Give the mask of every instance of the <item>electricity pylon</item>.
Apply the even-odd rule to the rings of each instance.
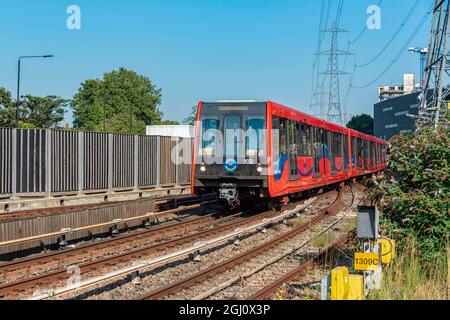
[[[449,102],[448,98],[450,93],[450,87],[444,85],[444,80],[450,78],[450,69],[448,51],[449,21],[449,13],[450,0],[435,0],[434,12],[429,42],[429,52],[424,72],[425,72],[423,90],[421,97],[421,103],[419,111],[419,115],[418,126],[429,124],[436,126],[441,122],[446,121],[446,117],[448,110]]]
[[[348,75],[349,73],[340,70],[339,67],[340,57],[344,56],[353,55],[349,52],[345,51],[339,49],[339,34],[347,32],[347,31],[339,28],[336,22],[335,22],[333,27],[322,32],[331,33],[331,43],[330,50],[320,52],[319,55],[328,56],[328,65],[327,70],[319,74],[329,77],[328,105],[325,111],[326,111],[324,117],[328,121],[337,123],[341,125],[345,125],[345,117],[346,111],[342,109],[340,98],[340,77],[343,75]]]

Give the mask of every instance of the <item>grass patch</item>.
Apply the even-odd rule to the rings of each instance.
[[[301,226],[308,222],[308,219],[304,217],[299,217],[294,219],[288,220],[287,224],[289,227],[293,227],[296,228]]]
[[[449,299],[448,292],[448,283],[450,275],[448,269],[448,256],[450,253],[443,252],[439,258],[433,261],[422,258],[418,249],[417,240],[411,237],[406,240],[393,262],[383,273],[383,282],[382,289],[378,291],[374,291],[369,297],[369,299],[380,300],[442,300]]]
[[[344,225],[342,229],[343,231],[347,233],[351,231],[356,230],[357,226],[357,223],[356,218],[350,218],[346,220]]]
[[[329,231],[313,237],[312,243],[316,246],[320,248],[322,248],[326,246],[332,242],[333,240],[334,242],[334,235]]]

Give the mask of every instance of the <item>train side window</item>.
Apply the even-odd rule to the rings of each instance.
[[[369,143],[370,149],[370,165],[372,168],[375,164],[375,153],[374,142],[370,141]]]
[[[272,139],[273,157],[273,161],[276,162],[279,160],[280,154],[280,131],[279,133],[280,127],[280,119],[277,117],[273,117],[272,122]]]
[[[298,179],[297,171],[298,171],[297,165],[298,145],[300,141],[298,138],[297,122],[290,120],[288,121],[289,131],[289,137],[288,141],[289,147],[289,159],[290,181],[294,181]]]
[[[299,124],[300,128],[300,142],[301,140],[300,149],[300,154],[303,156],[312,156],[312,151],[311,144],[312,146],[311,132],[311,128],[309,125],[303,124]]]
[[[280,118],[279,136],[280,140],[279,147],[280,145],[280,155],[286,155],[287,153],[287,137],[288,139],[287,132],[287,119]]]
[[[320,174],[320,162],[323,156],[323,145],[322,130],[316,127],[312,128],[313,135],[312,133],[313,143],[314,163],[314,176],[319,178]]]
[[[357,159],[356,161],[358,170],[363,168],[362,164],[363,162],[363,147],[362,140],[359,138],[357,138]]]
[[[346,134],[344,135],[343,136],[343,144],[342,149],[343,147],[344,163],[344,172],[348,172],[349,166],[349,156],[348,139],[348,135]]]
[[[337,168],[336,163],[336,158],[342,158],[343,156],[343,146],[342,135],[339,133],[334,132],[330,132],[331,138],[331,157],[332,173],[334,174],[343,169],[341,168]]]
[[[357,138],[353,137],[352,138],[352,166],[353,168],[357,167],[358,159],[358,153],[357,148],[358,150],[357,142]]]

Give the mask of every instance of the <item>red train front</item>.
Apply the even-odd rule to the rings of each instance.
[[[386,142],[382,140],[322,120],[273,102],[225,101],[209,103],[200,102],[198,107],[192,169],[192,192],[199,195],[215,192],[232,207],[238,206],[243,199],[263,204],[285,201],[290,197],[295,197],[306,191],[341,182],[351,178],[376,172],[385,168]]]

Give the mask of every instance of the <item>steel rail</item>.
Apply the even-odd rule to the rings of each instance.
[[[63,295],[74,291],[78,291],[99,283],[106,281],[110,281],[116,278],[156,265],[169,262],[186,255],[216,245],[216,246],[229,240],[258,229],[280,221],[291,215],[292,215],[309,206],[316,198],[306,201],[306,204],[297,206],[296,208],[270,218],[264,217],[267,215],[273,215],[275,211],[268,211],[257,216],[248,219],[196,234],[170,242],[170,247],[174,247],[182,244],[186,244],[186,239],[191,241],[199,240],[209,235],[215,235],[226,231],[231,228],[236,230],[232,232],[213,239],[195,243],[189,247],[163,256],[159,256],[151,260],[138,260],[144,255],[157,251],[161,251],[163,249],[156,250],[153,248],[147,248],[139,250],[141,254],[124,254],[128,259],[133,258],[138,261],[130,267],[85,280],[79,283],[54,290],[48,290],[44,293],[35,295],[28,300],[42,300]],[[107,265],[111,265],[115,263],[127,261],[124,257],[115,257],[109,260]],[[260,222],[250,226],[236,229],[237,226],[248,224],[251,220],[263,218]],[[168,243],[162,244],[165,248]]]
[[[279,245],[280,243],[285,242],[302,233],[315,224],[322,220],[325,216],[337,214],[345,206],[342,202],[342,192],[340,191],[336,199],[328,208],[321,210],[317,216],[311,220],[300,226],[267,242],[262,244],[243,253],[191,276],[187,278],[157,289],[136,299],[138,300],[156,300],[193,286],[234,267]]]
[[[83,264],[79,266],[81,273],[93,272],[103,267],[110,266],[129,260],[137,260],[144,256],[154,254],[169,249],[174,248],[192,241],[200,240],[212,235],[227,231],[274,213],[272,210],[264,213],[239,221],[212,229],[198,232],[175,239],[126,252]],[[55,281],[60,281],[67,280],[69,276],[64,269],[28,278],[0,286],[0,298],[2,298],[13,295],[17,292],[24,290],[34,289],[37,285],[41,286],[45,284],[49,284]],[[225,217],[216,221],[216,223],[224,222],[231,218],[243,215],[249,212],[241,212],[234,215]],[[162,226],[165,228],[169,228],[172,226]],[[155,231],[161,231],[161,228]],[[82,251],[86,251],[85,247]],[[153,230],[148,231],[155,232]]]
[[[331,250],[337,246],[341,246],[348,242],[351,236],[350,234],[345,234],[331,244],[290,272],[279,278],[269,285],[265,287],[256,293],[245,299],[246,300],[261,300],[270,299],[276,291],[280,288],[286,283],[288,283],[306,274],[309,268],[313,266],[317,261],[327,255]]]
[[[43,264],[58,260],[62,260],[70,258],[78,254],[80,254],[95,250],[101,250],[109,247],[122,245],[131,241],[138,240],[145,238],[149,238],[154,234],[160,233],[160,237],[167,236],[168,232],[172,233],[179,232],[192,226],[194,226],[212,221],[220,222],[222,219],[225,220],[232,218],[234,216],[228,216],[218,220],[218,217],[224,215],[221,213],[215,213],[199,217],[176,223],[169,223],[147,230],[139,232],[121,235],[115,238],[108,239],[95,242],[62,251],[58,251],[32,257],[22,259],[18,259],[4,264],[0,264],[0,274],[5,274],[16,270],[20,268],[26,268],[34,266],[37,264]]]
[[[87,231],[98,228],[105,227],[113,226],[119,224],[124,224],[136,221],[141,220],[145,221],[147,219],[154,218],[158,216],[163,215],[189,210],[197,209],[201,207],[200,203],[195,205],[187,206],[181,206],[175,209],[154,213],[156,212],[151,212],[144,215],[139,216],[130,218],[120,219],[115,219],[111,221],[98,224],[92,225],[76,228],[64,228],[57,232],[50,233],[38,235],[30,237],[22,238],[0,242],[0,247],[22,244],[30,242],[36,241],[63,236],[66,236],[72,233],[79,232]]]

